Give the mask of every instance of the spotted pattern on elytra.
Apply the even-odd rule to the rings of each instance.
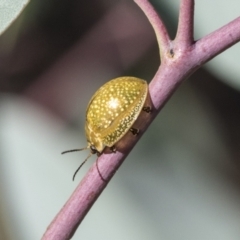
[[[147,82],[141,79],[133,77],[120,77],[110,81],[105,84],[94,94],[89,103],[87,108],[86,115],[85,131],[87,140],[87,147],[79,149],[74,149],[62,152],[64,154],[69,152],[80,151],[88,148],[90,149],[90,153],[86,159],[82,162],[73,175],[73,180],[79,170],[92,154],[100,155],[106,146],[111,148],[114,153],[116,150],[114,144],[118,142],[126,133],[129,129],[135,135],[138,133],[139,129],[133,129],[132,126],[137,119],[142,109],[147,113],[151,112],[151,106],[144,106],[147,98],[148,90]]]
[[[146,81],[133,77],[120,77],[112,80],[103,85],[93,96],[89,103],[86,114],[86,123],[85,127],[88,143],[94,145],[97,151],[101,152],[105,146],[111,147],[126,134],[126,133],[131,127],[140,113],[146,99],[148,87]]]

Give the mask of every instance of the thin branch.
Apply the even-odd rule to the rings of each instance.
[[[161,109],[182,81],[204,63],[240,40],[240,17],[216,31],[191,45],[191,41],[193,20],[193,1],[187,0],[182,0],[181,5],[180,21],[177,38],[174,43],[179,46],[185,46],[185,50],[180,49],[176,49],[177,52],[171,57],[165,59],[161,64],[153,79],[149,85],[150,102],[152,106],[152,113],[148,114],[141,114],[137,121],[138,126],[141,131],[140,137],[133,137],[129,132],[118,142],[116,147],[118,151],[117,153],[103,153],[94,164],[60,212],[56,217],[48,228],[42,239],[47,240],[53,239],[62,240],[69,240],[91,207],[97,199],[119,167],[137,142]],[[163,51],[168,51],[169,38],[164,25],[154,9],[147,0],[135,0],[146,14],[156,33],[159,45]],[[184,23],[184,16],[188,19]],[[185,40],[189,44],[184,44]],[[190,25],[184,27],[184,24]]]
[[[163,21],[148,0],[134,0],[142,10],[145,14],[153,28],[155,32],[157,40],[159,46],[160,54],[161,62],[162,60],[162,59],[165,54],[165,50],[170,48],[170,45],[171,41],[168,32]]]
[[[133,138],[131,137],[129,145],[125,147],[126,142],[126,138],[130,137],[126,135],[125,139],[118,144],[119,148],[124,148],[124,152],[110,153],[112,154],[103,153],[95,162],[84,178],[82,180],[70,198],[52,222],[48,228],[46,232],[42,238],[42,240],[66,240],[71,238],[75,232],[78,226],[84,218],[87,213],[98,197],[107,185],[110,180],[116,172],[119,167],[127,156],[134,144],[138,138]]]
[[[178,45],[181,45],[181,49],[185,49],[193,44],[194,39],[193,35],[194,29],[194,0],[181,0],[180,5],[179,15],[178,28],[176,37],[176,41]]]
[[[63,240],[70,239],[73,235],[78,226],[101,192],[107,185],[107,181],[102,181],[99,174],[97,170],[96,161],[82,181],[80,183],[70,198],[64,206],[48,228],[45,234],[42,239],[46,239],[47,240],[52,239]],[[98,166],[101,170],[101,175],[107,177],[108,174],[104,172],[100,166]],[[99,159],[98,164],[101,162]],[[108,175],[113,175],[112,173]]]
[[[195,47],[195,55],[192,59],[195,63],[199,65],[199,64],[202,65],[233,45],[240,41],[240,17],[239,17],[234,20],[217,30],[204,37],[196,42]]]

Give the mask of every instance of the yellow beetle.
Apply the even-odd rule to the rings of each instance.
[[[148,87],[147,82],[141,79],[133,77],[120,77],[110,81],[105,84],[94,94],[89,103],[87,108],[86,115],[85,131],[88,145],[82,149],[69,150],[62,153],[63,154],[68,152],[79,151],[89,148],[91,152],[85,160],[79,167],[74,174],[73,179],[78,171],[91,155],[94,154],[100,155],[106,147],[109,147],[114,153],[116,150],[114,146],[129,130],[134,134],[138,134],[139,130],[132,127],[142,110],[149,112],[151,111],[150,107],[144,107],[148,92]]]

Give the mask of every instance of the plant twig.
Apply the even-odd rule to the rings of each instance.
[[[196,64],[198,64],[202,65],[233,45],[240,41],[240,16],[229,23],[213,32],[206,36],[196,42],[195,47],[195,53],[196,55],[195,60]]]
[[[141,136],[153,120],[169,98],[183,80],[203,64],[211,59],[240,40],[240,18],[236,19],[223,27],[194,43],[192,35],[193,29],[193,12],[194,0],[181,0],[179,23],[177,35],[176,39],[171,42],[166,29],[162,21],[154,9],[147,0],[134,0],[147,16],[155,31],[161,52],[162,63],[155,75],[149,86],[149,93],[151,98],[153,110],[151,114],[140,116],[139,120],[141,133],[136,139],[127,134],[119,143],[119,148],[117,153],[108,154],[104,152],[93,165],[87,174],[59,213],[48,228],[42,239],[45,240],[66,240],[71,238],[78,226],[117,170]]]
[[[153,28],[155,32],[159,48],[160,52],[160,58],[164,55],[166,54],[163,52],[167,49],[169,49],[171,41],[167,30],[163,21],[148,0],[134,0],[139,6],[145,14]]]
[[[178,28],[176,38],[177,43],[179,43],[183,49],[184,46],[184,49],[192,45],[194,40],[193,36],[194,26],[194,0],[181,0],[180,5],[179,17],[178,24]]]

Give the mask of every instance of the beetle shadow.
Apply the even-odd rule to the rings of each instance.
[[[138,117],[131,127],[132,129],[127,132],[115,145],[116,151],[125,154],[123,153],[128,153],[131,148],[132,150],[132,146],[136,144],[137,141],[145,131],[147,127],[146,128],[147,123],[152,122],[153,118],[156,113],[156,109],[153,104],[152,100],[148,91],[147,97],[144,105]],[[112,153],[110,149],[103,151],[107,153]],[[137,130],[137,135],[136,133]]]
[[[134,123],[132,127],[133,128],[139,130],[139,134],[133,134],[133,132],[129,130],[114,146],[115,147],[105,147],[104,151],[102,152],[105,154],[113,154],[116,152],[120,152],[124,154],[126,153],[127,154],[131,149],[133,145],[135,145],[138,139],[143,133],[146,129],[146,123],[151,122],[152,120],[152,115],[156,113],[156,109],[153,105],[152,100],[148,91],[147,97],[144,105],[143,108],[147,109],[147,111],[143,109]],[[101,173],[101,172],[98,165],[98,160],[97,158],[96,167],[97,165],[97,170],[102,181],[107,182],[107,178],[106,180]],[[112,150],[115,149],[116,151]]]

